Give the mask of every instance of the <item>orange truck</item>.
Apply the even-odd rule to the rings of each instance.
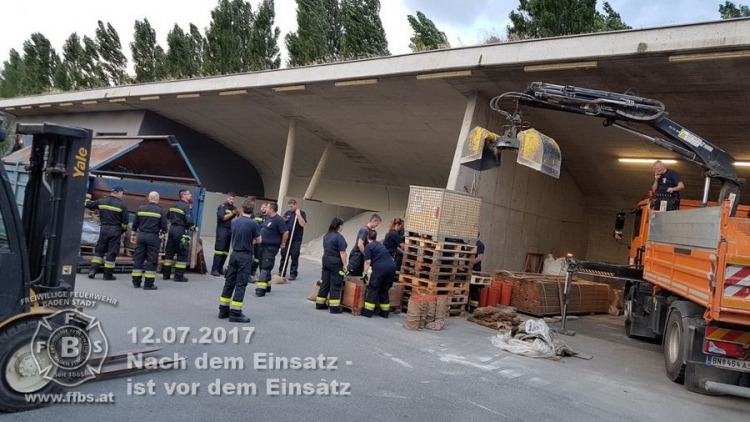
[[[740,204],[740,187],[745,181],[736,174],[733,156],[668,118],[664,104],[659,101],[626,94],[535,82],[523,92],[508,92],[492,99],[489,107],[505,116],[509,123],[501,136],[476,127],[465,143],[466,159],[483,160],[480,152],[491,151],[496,157],[505,149],[519,150],[518,162],[555,177],[559,175],[561,153],[553,140],[525,127],[521,112],[523,106],[540,108],[604,118],[604,125],[618,128],[672,152],[705,169],[706,182],[702,201],[678,199],[671,193],[661,193],[641,202],[633,212],[636,218],[628,265],[621,266],[597,262],[570,260],[566,288],[566,305],[570,281],[577,271],[626,281],[625,309],[625,328],[627,336],[663,340],[667,376],[673,381],[684,384],[688,390],[708,394],[729,394],[750,398],[750,207]],[[708,202],[710,179],[717,179],[721,184],[718,201]],[[654,137],[635,129],[636,124],[645,124],[666,137]],[[622,236],[625,213],[618,213],[614,237]],[[513,113],[503,110],[500,103],[512,99],[517,107]],[[562,332],[566,334],[564,304]]]

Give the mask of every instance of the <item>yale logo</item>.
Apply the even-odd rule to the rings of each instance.
[[[81,147],[78,152],[76,156],[75,155],[76,163],[74,169],[73,177],[81,177],[85,176],[85,172],[87,168],[87,163],[88,151],[85,147]]]

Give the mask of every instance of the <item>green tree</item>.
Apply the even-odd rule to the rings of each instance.
[[[446,48],[451,47],[444,32],[439,31],[433,21],[425,16],[423,12],[417,11],[416,16],[408,15],[407,19],[415,34],[410,39],[411,43],[409,46],[413,52]]]
[[[119,35],[113,26],[109,23],[105,26],[100,19],[95,33],[101,64],[107,76],[110,83],[116,86],[129,83],[129,78],[126,71],[127,59],[123,53]]]
[[[37,94],[48,92],[53,86],[54,77],[56,70],[60,63],[60,59],[47,38],[40,33],[33,33],[30,39],[23,42],[23,48],[24,54],[23,58],[25,70],[23,84],[23,94]]]
[[[260,70],[275,69],[279,68],[281,63],[280,52],[278,45],[278,40],[281,31],[278,27],[274,27],[275,13],[274,0],[263,0],[260,4],[254,20],[251,32],[250,44],[251,56],[251,70]]]
[[[743,5],[735,5],[733,2],[727,1],[723,5],[719,5],[719,12],[722,19],[727,19],[743,17],[750,17],[750,7]]]
[[[23,85],[25,78],[25,66],[23,58],[17,50],[11,49],[9,53],[9,59],[3,62],[3,67],[0,71],[0,98],[11,98],[24,94]]]
[[[217,7],[211,12],[212,20],[206,32],[205,57],[204,66],[206,74],[211,75],[237,73],[251,70],[253,60],[250,42],[254,18],[250,4],[243,0],[219,0]]]
[[[290,56],[288,66],[301,66],[319,63],[338,61],[340,51],[341,33],[340,10],[338,0],[297,0],[297,32],[286,34],[285,41]]]
[[[175,24],[173,28],[167,35],[167,50],[165,58],[165,62],[166,70],[170,77],[177,79],[189,78],[195,75],[194,65],[192,61],[193,57],[193,52],[190,45],[191,40],[190,36],[183,31],[179,25]]]
[[[191,51],[191,60],[195,70],[193,76],[200,76],[204,75],[204,53],[205,39],[196,25],[190,23],[190,40],[189,44]]]
[[[132,53],[135,71],[135,82],[151,82],[161,80],[165,77],[166,72],[165,59],[165,54],[161,46],[157,43],[155,30],[151,26],[146,17],[143,21],[136,20],[135,25],[134,40],[130,45]]]
[[[82,84],[78,89],[104,87],[109,85],[108,79],[105,71],[101,63],[99,52],[99,47],[95,40],[87,36],[83,36],[83,53],[81,57],[80,68],[84,77]]]
[[[347,60],[390,55],[388,50],[385,32],[379,15],[380,9],[380,0],[341,0],[341,20],[343,32],[341,40],[340,54],[342,59]]]
[[[512,23],[507,28],[508,39],[542,38],[557,36],[630,29],[621,19],[619,14],[614,11],[607,1],[604,5],[605,15],[596,10],[597,0],[521,0],[518,9],[510,12],[509,17]]]

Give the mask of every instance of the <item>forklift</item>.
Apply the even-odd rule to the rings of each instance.
[[[28,172],[29,178],[22,194],[14,195],[5,167],[0,165],[0,295],[0,411],[15,412],[43,406],[43,401],[26,400],[29,394],[54,394],[93,378],[99,379],[133,373],[144,368],[128,368],[124,363],[127,354],[110,354],[95,341],[81,345],[73,336],[78,335],[89,341],[92,324],[75,305],[75,285],[79,256],[85,200],[89,181],[89,165],[92,142],[92,130],[51,124],[28,124],[18,123],[16,133],[30,137],[32,141]],[[87,377],[82,377],[80,371],[65,371],[54,358],[69,356],[71,350],[78,350],[81,356],[71,356],[96,369]],[[129,353],[151,353],[159,350],[153,348]],[[5,132],[0,128],[0,143],[5,142]],[[17,198],[23,198],[22,212],[18,207]]]

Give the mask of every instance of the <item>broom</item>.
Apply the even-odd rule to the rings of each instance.
[[[294,234],[296,227],[297,220],[297,216],[295,215],[293,227],[290,235],[287,241],[286,255],[284,260],[284,264],[282,269],[281,276],[273,275],[270,281],[271,284],[286,284],[289,282],[286,276],[286,272],[289,261],[289,257],[291,249],[291,244]]]

